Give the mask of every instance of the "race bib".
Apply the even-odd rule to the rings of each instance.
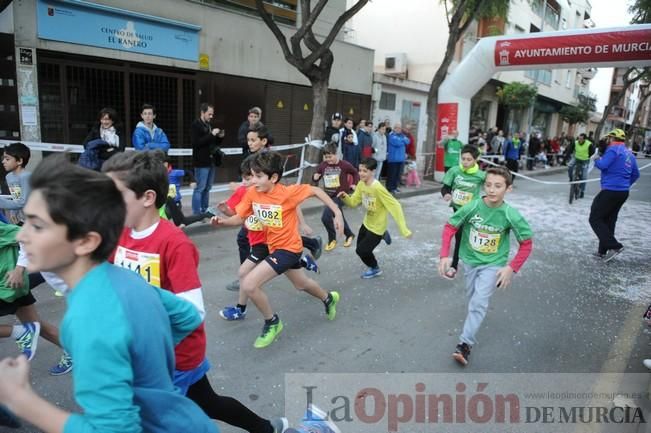
[[[486,254],[492,254],[497,253],[500,242],[501,236],[499,233],[495,234],[479,232],[474,228],[470,229],[469,239],[471,247],[476,251]]]
[[[18,200],[18,199],[22,198],[22,188],[18,185],[12,185],[14,186],[9,186],[9,190],[11,195],[14,200]]]
[[[167,198],[175,198],[177,194],[177,189],[175,184],[170,184],[168,190]]]
[[[339,175],[337,174],[325,174],[324,177],[324,184],[326,188],[331,189],[335,189],[340,187],[340,182]]]
[[[472,199],[474,195],[473,193],[459,190],[455,189],[452,194],[452,199],[453,203],[457,205],[462,206],[470,202]]]
[[[250,215],[245,221],[245,227],[250,231],[263,231],[263,226],[255,215]]]
[[[118,247],[115,255],[114,264],[120,267],[128,269],[137,273],[143,277],[147,283],[160,288],[161,286],[160,271],[160,255],[153,253],[147,253],[136,251],[119,246]]]
[[[265,226],[271,227],[282,228],[283,226],[282,206],[278,205],[264,204],[253,203],[253,210],[255,215],[258,219],[261,224]]]
[[[364,194],[362,194],[362,203],[365,208],[369,211],[374,212],[372,211],[376,211],[377,207],[376,202],[376,197],[372,195]]]

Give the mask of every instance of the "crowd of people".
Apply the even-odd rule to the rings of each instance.
[[[105,108],[84,146],[88,158],[73,166],[64,155],[46,157],[31,174],[25,169],[30,157],[29,148],[20,142],[8,145],[3,160],[13,197],[0,205],[11,211],[11,221],[0,224],[0,264],[7,276],[0,285],[0,315],[15,315],[22,324],[0,326],[0,337],[14,338],[24,356],[0,360],[0,422],[9,425],[23,418],[45,431],[99,430],[110,432],[173,431],[217,432],[216,419],[253,433],[339,432],[315,407],[309,407],[302,425],[290,430],[286,418],[263,418],[234,398],[218,395],[210,384],[204,325],[207,315],[199,273],[199,250],[178,226],[194,222],[183,214],[178,195],[182,173],[173,169],[165,153],[170,147],[164,131],[155,125],[155,108],[145,104],[132,139],[136,152],[124,152],[124,142],[115,126],[115,113]],[[324,137],[323,160],[312,177],[314,184],[283,185],[284,157],[273,150],[271,134],[261,120],[261,110],[254,106],[242,128],[247,145],[240,169],[241,179],[230,198],[211,208],[209,193],[216,167],[222,162],[219,147],[225,131],[211,126],[214,107],[203,103],[190,131],[194,161],[192,211],[197,220],[210,218],[211,225],[241,227],[237,237],[239,262],[237,303],[218,311],[227,322],[246,318],[249,300],[263,317],[262,330],[252,343],[257,350],[271,346],[285,327],[264,288],[274,278],[284,274],[296,289],[316,298],[327,321],[335,320],[342,294],[308,277],[307,271],[317,271],[323,249],[331,252],[343,236],[345,249],[356,240],[355,253],[367,269],[359,277],[370,280],[384,273],[374,252],[380,242],[393,243],[387,227],[390,214],[404,239],[413,236],[396,195],[405,166],[416,172],[414,137],[397,122],[391,126],[362,120],[356,131],[352,120],[335,113]],[[488,152],[489,140],[480,131],[464,146],[454,133],[444,143],[446,173],[441,194],[453,210],[442,231],[438,270],[443,279],[455,279],[462,261],[467,303],[465,323],[451,357],[465,367],[494,293],[508,286],[532,252],[534,235],[526,219],[503,199],[512,188],[513,174],[526,147],[517,133],[512,137],[496,130],[490,145],[505,155],[507,167],[480,168],[479,155]],[[602,173],[601,192],[595,197],[589,220],[600,242],[595,257],[609,262],[625,248],[614,236],[618,213],[639,173],[634,157],[624,144],[625,134],[616,128],[607,135],[608,145],[600,157],[584,136],[570,145],[576,165],[587,155]],[[62,358],[51,374],[73,373],[74,397],[82,412],[73,414],[50,403],[32,391],[29,379],[29,360],[35,356],[40,335],[62,348]],[[58,328],[39,319],[31,289],[40,282],[39,274],[68,297],[66,310]],[[325,205],[321,219],[328,237],[326,246],[305,223],[300,205],[313,196]],[[356,234],[346,220],[343,210],[361,205],[365,208],[363,221]],[[509,260],[511,231],[519,244],[516,255]],[[386,186],[378,180],[383,164],[387,173]]]

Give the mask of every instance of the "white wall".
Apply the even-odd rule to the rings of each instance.
[[[201,26],[199,52],[208,54],[210,58],[210,71],[234,75],[305,85],[309,85],[309,81],[284,59],[280,45],[261,19],[241,13],[188,1],[170,0],[160,0],[145,2],[135,2],[131,0],[102,0],[96,2],[127,10],[168,18]],[[199,63],[87,46],[37,39],[35,1],[14,2],[14,13],[16,17],[16,45],[36,47],[42,49],[141,62],[197,70]],[[371,94],[373,51],[349,43],[334,41],[332,48],[335,58],[330,81],[330,88],[356,93]],[[342,12],[346,0],[331,0],[324,12],[326,22]],[[280,26],[287,35],[296,28]],[[324,28],[328,25],[323,22],[320,27]]]
[[[444,9],[439,0],[373,0],[352,18],[350,26],[354,28],[354,41],[360,45],[371,47],[375,50],[375,72],[384,72],[384,59],[386,54],[404,52],[408,53],[408,79],[427,83],[431,82],[435,72],[438,68],[445,53],[448,32]],[[354,0],[348,0],[348,5],[353,4]]]
[[[6,9],[0,14],[0,33],[13,33],[14,31],[13,5],[11,2]]]

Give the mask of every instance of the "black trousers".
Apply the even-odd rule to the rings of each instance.
[[[629,196],[629,191],[621,191],[601,190],[594,199],[592,204],[589,218],[589,222],[599,241],[598,253],[605,254],[608,250],[621,248],[622,244],[617,241],[614,235],[618,214],[621,208]]]
[[[334,214],[329,207],[325,206],[321,217],[321,221],[326,229],[328,236],[328,243],[336,239],[336,233],[334,223]],[[353,235],[353,233],[348,224],[344,215],[344,234],[347,238]],[[343,217],[343,203],[341,199],[335,196],[332,199],[338,206],[341,211]],[[306,248],[310,248],[306,246]]]
[[[393,193],[397,188],[399,184],[401,173],[401,169],[404,163],[400,162],[387,162],[387,174],[386,187],[388,191]]]
[[[371,268],[377,268],[378,264],[373,252],[373,251],[384,237],[382,235],[378,235],[370,231],[362,224],[359,230],[357,239],[356,252],[357,254],[365,265]]]
[[[513,173],[517,173],[519,169],[519,162],[516,160],[510,159],[506,159],[506,166],[509,171]],[[516,177],[517,176],[512,176],[512,181],[514,182]]]
[[[200,380],[189,387],[187,397],[193,401],[212,419],[218,420],[234,426],[238,427],[251,433],[273,433],[274,430],[269,421],[260,417],[234,398],[221,396],[215,393],[210,384],[205,374]]]
[[[209,214],[201,214],[189,216],[184,215],[181,208],[181,204],[176,202],[172,197],[168,197],[166,203],[166,212],[172,220],[176,226],[180,226],[182,224],[189,225],[202,220],[210,216]]]

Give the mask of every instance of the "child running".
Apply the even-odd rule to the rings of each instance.
[[[117,265],[134,271],[148,282],[192,303],[203,318],[205,313],[201,282],[198,275],[199,253],[196,247],[184,233],[168,221],[160,218],[158,210],[166,198],[168,186],[166,169],[163,164],[165,156],[161,151],[124,153],[115,156],[104,164],[102,170],[114,180],[126,203],[126,227],[123,231],[111,260]],[[272,421],[261,418],[235,399],[218,395],[213,390],[206,374],[211,366],[205,356],[206,348],[206,337],[203,323],[175,347],[176,365],[174,373],[174,383],[182,392],[199,405],[210,418],[220,420],[253,433],[280,433],[286,426],[286,420],[280,418]]]
[[[2,165],[7,173],[6,177],[6,181],[11,197],[0,197],[0,209],[5,210],[8,222],[15,224],[20,224],[24,221],[23,208],[29,195],[30,190],[29,181],[31,174],[25,169],[30,159],[31,153],[29,148],[25,144],[18,142],[10,144],[4,148],[4,154],[2,160]]]
[[[486,176],[485,172],[479,169],[477,161],[479,154],[479,150],[474,146],[470,145],[466,145],[461,149],[460,161],[459,165],[451,167],[445,174],[441,194],[446,202],[450,202],[453,212],[455,212],[461,207],[474,199],[479,198],[480,191]],[[463,231],[460,228],[455,235],[455,246],[451,265],[447,270],[444,276],[449,279],[454,279],[457,272],[459,259],[459,250],[462,240],[462,235]]]
[[[191,179],[190,188],[196,189],[196,183],[190,171],[178,169],[173,169],[171,162],[171,157],[166,156],[164,164],[168,174],[169,188],[164,208],[166,214],[174,223],[178,227],[183,228],[191,224],[210,218],[216,214],[213,208],[208,207],[205,213],[201,213],[197,215],[185,216],[182,210],[181,195],[181,182],[186,175]]]
[[[81,412],[70,413],[44,400],[32,390],[29,378],[29,365],[25,357],[6,358],[0,362],[0,405],[45,432],[64,432],[99,431],[107,433],[136,433],[140,432],[169,433],[182,431],[218,433],[217,428],[195,403],[181,395],[172,383],[175,345],[203,322],[193,304],[167,292],[153,288],[134,273],[108,264],[106,260],[115,248],[125,221],[125,203],[114,182],[105,175],[70,164],[63,155],[45,159],[35,170],[31,179],[32,192],[24,209],[26,221],[18,236],[29,258],[29,271],[49,271],[59,275],[70,289],[65,313],[61,325],[61,340],[65,349],[74,357],[73,384],[74,396]]]
[[[227,218],[213,217],[212,221],[213,225],[240,226],[250,215],[255,215],[264,228],[270,255],[256,265],[250,261],[245,261],[251,270],[242,278],[240,289],[255,305],[262,314],[265,321],[261,335],[254,342],[255,349],[270,346],[283,330],[283,323],[271,307],[269,300],[263,289],[263,285],[279,275],[285,274],[297,290],[302,290],[317,298],[323,302],[328,320],[334,320],[340,295],[337,291],[325,292],[316,281],[307,277],[301,268],[300,262],[303,246],[298,228],[297,206],[310,196],[315,196],[333,211],[336,229],[339,234],[343,225],[343,217],[338,207],[325,192],[318,188],[303,184],[285,186],[279,182],[283,172],[283,160],[281,155],[272,151],[255,154],[251,162],[252,184],[236,208],[236,215]]]
[[[452,356],[459,364],[467,365],[472,346],[476,344],[476,335],[487,312],[490,299],[496,288],[504,289],[510,285],[513,273],[518,272],[528,257],[532,249],[532,233],[528,223],[517,210],[504,202],[505,193],[512,190],[512,178],[510,173],[505,167],[494,167],[487,170],[484,188],[486,195],[482,198],[477,198],[464,206],[451,216],[443,231],[439,265],[438,269],[440,276],[445,276],[451,265],[449,254],[451,240],[462,226],[463,234],[460,250],[460,256],[464,263],[464,270],[466,282],[466,294],[468,301],[468,310],[460,340]],[[512,229],[519,244],[518,252],[507,266],[510,246],[509,236]]]
[[[343,215],[343,202],[337,195],[341,192],[350,192],[359,181],[359,176],[357,171],[349,162],[340,159],[337,155],[337,143],[330,142],[323,147],[323,156],[324,160],[317,168],[312,178],[316,182],[323,178],[325,192],[337,204]],[[335,229],[333,223],[333,212],[327,207],[325,207],[322,214],[321,220],[326,229],[328,236],[328,242],[325,248],[326,251],[332,251],[337,245]],[[344,215],[343,219],[344,225],[344,237],[345,235],[344,247],[350,247],[355,236],[349,226]]]
[[[413,234],[407,227],[401,205],[375,177],[375,171],[377,167],[377,161],[372,158],[363,159],[359,166],[359,181],[352,196],[350,196],[344,192],[340,192],[339,195],[347,206],[356,207],[361,203],[366,209],[366,213],[358,234],[356,252],[362,261],[368,268],[361,276],[362,279],[368,279],[380,276],[382,272],[374,255],[373,251],[387,233],[388,217],[389,212],[395,221],[402,236],[408,238]]]

